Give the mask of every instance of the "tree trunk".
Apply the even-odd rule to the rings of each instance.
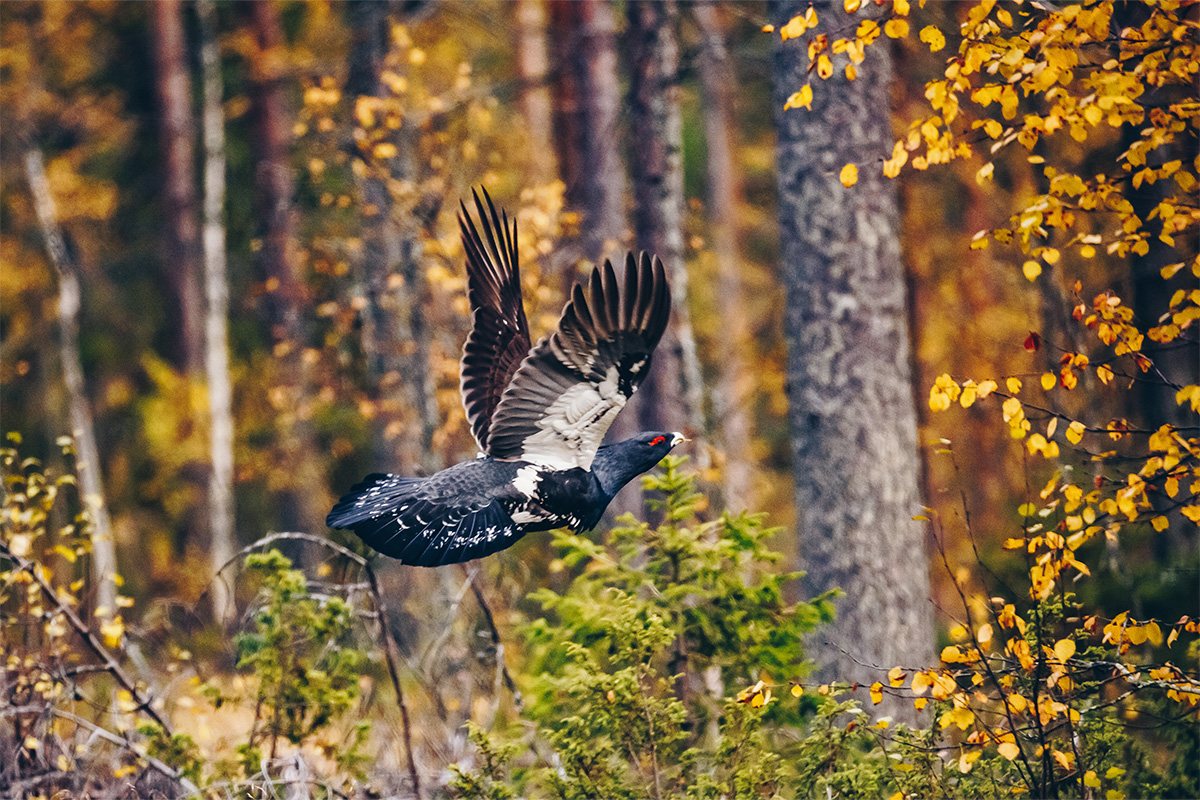
[[[159,112],[159,137],[163,155],[162,174],[164,204],[163,259],[173,309],[179,316],[174,360],[177,368],[189,375],[199,376],[204,364],[203,304],[199,281],[200,250],[193,136],[195,125],[180,0],[161,0],[150,5],[154,33],[151,38],[155,68],[155,86]]]
[[[528,180],[538,186],[546,185],[558,178],[554,155],[553,113],[549,85],[549,58],[546,38],[547,26],[547,14],[544,0],[517,0],[515,9],[516,23],[516,61],[520,84],[520,103],[524,118],[530,164]]]
[[[716,263],[717,289],[721,310],[721,326],[718,380],[712,395],[715,434],[724,456],[722,479],[726,507],[734,511],[753,507],[753,466],[750,444],[754,429],[746,405],[753,401],[752,380],[744,358],[750,344],[738,257],[737,207],[742,193],[734,149],[734,92],[736,77],[726,45],[726,36],[715,4],[706,0],[692,7],[701,38],[698,66],[706,150],[708,236]]]
[[[226,193],[225,174],[226,166],[222,79],[216,29],[216,8],[213,0],[197,0],[196,9],[200,25],[203,96],[202,128],[205,156],[204,162],[203,201],[204,218],[202,235],[205,295],[207,302],[205,317],[205,368],[209,401],[211,464],[208,479],[209,560],[214,579],[209,590],[215,619],[222,620],[232,611],[227,584],[219,578],[219,571],[233,556],[235,551],[233,478],[234,474],[234,431],[227,323],[229,291],[227,278],[226,237],[223,214]]]
[[[569,0],[564,4],[569,14],[566,21],[573,26],[565,32],[566,60],[561,68],[573,73],[578,99],[577,137],[571,144],[579,153],[566,161],[580,165],[572,200],[582,212],[581,244],[584,257],[595,264],[616,255],[625,234],[627,225],[624,201],[626,178],[619,150],[619,121],[622,103],[617,69],[616,22],[610,0]]]
[[[283,43],[275,4],[268,2],[249,2],[250,26],[257,46],[251,53],[249,91],[252,127],[252,154],[255,166],[255,205],[260,246],[255,263],[265,288],[264,303],[276,360],[275,405],[279,414],[278,431],[280,449],[290,471],[289,487],[279,494],[280,522],[285,529],[307,530],[322,529],[328,498],[320,489],[325,484],[314,461],[316,454],[315,436],[308,418],[310,400],[306,366],[302,357],[305,341],[302,310],[305,297],[293,247],[296,230],[293,178],[289,155],[292,121],[288,112],[279,65],[287,62],[276,53]]]
[[[40,150],[32,147],[25,155],[26,174],[48,253],[59,279],[59,306],[60,352],[68,399],[70,424],[75,443],[79,489],[92,526],[91,574],[96,596],[96,616],[103,621],[116,615],[116,556],[111,524],[106,504],[101,473],[101,460],[98,452],[90,404],[88,400],[80,356],[78,319],[81,297],[78,267],[68,249],[62,234]]]
[[[566,197],[568,205],[581,211],[579,246],[565,245],[562,256],[574,262],[576,253],[589,263],[600,263],[606,258],[616,258],[625,235],[627,224],[624,201],[627,180],[619,151],[619,118],[622,104],[617,70],[616,23],[610,0],[554,0],[551,7],[552,39],[556,46],[559,108],[559,162],[567,188]],[[637,433],[640,391],[617,417],[608,434],[608,442],[627,438]],[[640,484],[636,480],[627,485],[610,504],[611,514],[642,510]],[[580,278],[580,272],[572,268],[562,270],[566,291]]]
[[[672,299],[672,322],[658,347],[651,370],[641,388],[638,408],[641,427],[650,430],[683,431],[696,438],[703,434],[703,401],[700,370],[687,302],[688,277],[683,252],[683,172],[682,127],[678,81],[679,54],[676,33],[679,15],[675,1],[655,2],[637,0],[626,5],[629,21],[628,35],[632,65],[630,97],[631,138],[638,144],[631,149],[635,204],[634,223],[637,247],[660,257],[670,280]],[[707,453],[698,441],[690,447],[693,453]]]
[[[783,110],[787,97],[807,81],[808,57],[802,42],[776,42],[774,62],[782,274],[787,294],[785,333],[788,354],[786,366],[802,568],[808,571],[803,585],[812,595],[840,587],[847,595],[839,601],[836,622],[815,634],[810,653],[821,668],[822,678],[866,682],[880,678],[872,669],[931,663],[934,653],[927,555],[923,527],[911,518],[920,510],[916,417],[911,388],[910,348],[895,191],[876,166],[893,141],[887,107],[891,65],[887,46],[871,47],[855,81],[846,80],[839,62],[835,78],[813,81],[813,110]],[[817,3],[821,29],[830,33],[855,26],[839,3]],[[810,4],[794,0],[771,3],[771,21],[780,27]],[[838,173],[847,162],[860,166],[859,183],[849,190],[841,185]],[[890,712],[911,717],[911,705],[898,703]]]

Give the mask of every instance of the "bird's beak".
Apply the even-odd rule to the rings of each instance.
[[[673,447],[686,442],[691,441],[681,433],[677,432],[673,432],[672,436],[671,445]]]

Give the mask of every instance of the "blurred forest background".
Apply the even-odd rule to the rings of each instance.
[[[554,325],[568,288],[598,260],[640,248],[660,254],[671,273],[676,313],[649,380],[613,435],[649,427],[686,431],[705,521],[728,511],[767,512],[785,568],[810,572],[780,589],[793,604],[839,586],[849,595],[835,604],[849,628],[816,635],[808,648],[824,679],[875,681],[871,667],[927,663],[948,641],[959,584],[949,566],[987,562],[999,580],[1018,582],[1028,564],[1002,548],[1051,473],[1091,485],[1087,457],[1050,462],[1013,439],[991,402],[962,403],[939,415],[926,399],[939,376],[1013,378],[1048,392],[1041,411],[1144,431],[1197,424],[1175,389],[1198,381],[1195,328],[1154,357],[1165,378],[1120,391],[1081,371],[1088,392],[1048,394],[1074,354],[1101,352],[1071,314],[1108,289],[1152,325],[1177,290],[1197,287],[1191,268],[1164,281],[1162,267],[1196,258],[1194,232],[1146,248],[1064,247],[1034,257],[979,238],[1047,189],[1046,162],[1086,175],[1114,170],[1135,126],[1104,126],[1085,138],[1064,136],[884,178],[880,168],[929,107],[928,84],[944,76],[947,52],[889,30],[851,77],[841,73],[796,99],[811,66],[800,42],[790,62],[778,30],[808,3],[543,1],[159,2],[5,2],[0,8],[0,176],[0,425],[51,473],[79,470],[80,496],[112,554],[94,549],[96,585],[81,595],[80,616],[110,621],[128,597],[121,633],[146,637],[151,661],[159,629],[226,616],[240,603],[238,550],[275,531],[314,533],[362,553],[355,536],[326,531],[322,519],[338,495],[372,470],[423,476],[476,454],[458,392],[458,359],[469,325],[457,210],[480,185],[518,221],[526,305],[535,338]],[[420,764],[435,784],[468,747],[459,725],[489,715],[496,647],[537,607],[526,595],[541,586],[563,593],[578,570],[537,533],[484,563],[429,571],[375,563],[414,707]],[[1170,620],[1196,612],[1196,525],[1173,510],[1171,527],[1135,526],[1099,545],[1085,599],[1103,611]],[[912,24],[955,31],[975,4],[931,3]],[[1149,209],[1173,192],[1195,209],[1195,187],[1164,179],[1132,200]],[[320,546],[284,541],[296,564],[328,576]],[[1177,144],[1186,170],[1194,170],[1195,119]],[[612,513],[645,512],[637,489],[617,499]],[[1145,9],[1119,7],[1137,25]]]

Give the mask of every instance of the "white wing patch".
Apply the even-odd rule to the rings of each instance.
[[[515,489],[529,499],[533,499],[536,495],[537,485],[540,479],[540,472],[535,466],[529,465],[518,470],[516,475],[513,480],[512,484]]]
[[[525,439],[521,459],[556,469],[564,470],[579,467],[588,471],[600,443],[615,417],[628,401],[618,386],[619,374],[618,367],[614,365],[608,368],[604,380],[598,384],[579,383],[574,385],[548,407],[536,426],[541,430]]]

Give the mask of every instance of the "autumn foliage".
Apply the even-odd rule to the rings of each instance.
[[[214,575],[186,519],[204,507],[207,387],[156,351],[173,333],[154,281],[139,269],[159,219],[140,141],[154,136],[135,108],[150,96],[113,54],[137,36],[122,4],[6,4],[2,102],[20,123],[19,145],[46,148],[46,176],[85,286],[81,338],[101,434],[101,464],[82,464],[63,428],[54,341],[57,284],[20,171],[4,157],[1,373],[7,435],[0,449],[0,794],[33,797],[140,796],[367,796],[739,798],[744,797],[1200,797],[1200,611],[1195,598],[1200,497],[1200,3],[833,1],[764,29],[757,5],[731,6],[746,61],[743,103],[769,118],[754,61],[771,41],[802,50],[810,63],[807,83],[786,89],[786,114],[811,114],[821,80],[861,80],[870,47],[896,53],[894,142],[873,160],[830,168],[852,201],[870,175],[894,179],[901,191],[922,419],[925,506],[911,512],[928,526],[940,629],[937,663],[869,664],[833,680],[814,680],[804,650],[835,612],[837,596],[798,597],[788,488],[785,377],[771,200],[771,132],[744,115],[738,165],[746,183],[739,224],[752,387],[739,400],[755,421],[746,446],[760,515],[719,508],[725,452],[666,462],[645,481],[647,523],[627,516],[593,536],[532,535],[502,559],[438,572],[390,572],[354,541],[307,533],[262,535],[305,525],[285,497],[320,508],[367,467],[426,472],[475,452],[459,401],[457,361],[468,320],[454,205],[478,183],[506,202],[518,222],[525,296],[534,337],[553,322],[571,273],[556,255],[584,219],[561,182],[529,186],[512,74],[490,21],[508,4],[432,4],[451,13],[381,27],[378,87],[352,92],[344,62],[359,42],[337,3],[279,4],[285,43],[263,50],[240,9],[218,3],[230,163],[231,344],[239,552]],[[250,143],[263,78],[281,81],[296,109],[284,118],[295,185],[292,296],[253,265],[266,243],[247,190],[259,170]],[[686,217],[690,303],[706,382],[721,373],[722,310],[700,201]],[[82,469],[103,471],[122,570],[109,608],[95,602],[95,520],[76,478]],[[283,299],[299,311],[296,338],[280,337],[262,320]],[[688,190],[698,171],[689,132],[683,157]],[[685,131],[703,111],[685,98]],[[696,36],[684,19],[684,60]],[[912,725],[881,712],[902,705]]]

